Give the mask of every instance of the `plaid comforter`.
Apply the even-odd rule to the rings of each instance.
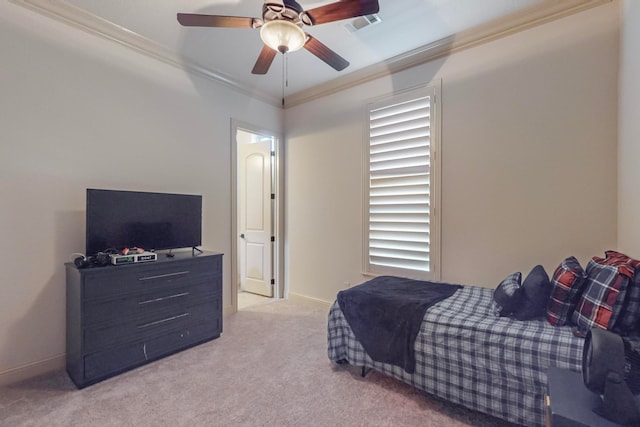
[[[416,360],[415,373],[409,374],[400,367],[373,361],[358,342],[341,312],[337,301],[331,308],[328,321],[328,357],[333,362],[346,361],[352,365],[369,367],[387,374],[422,390],[466,407],[526,426],[544,425],[544,398],[547,383],[546,372],[552,366],[581,372],[583,339],[573,336],[570,327],[553,327],[545,320],[521,321],[495,316],[492,311],[492,289],[470,286],[465,286],[452,296],[428,309],[415,342]]]

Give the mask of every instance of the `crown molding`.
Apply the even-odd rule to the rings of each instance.
[[[379,78],[386,77],[403,70],[414,67],[445,56],[517,33],[524,30],[604,4],[613,0],[545,0],[539,4],[531,6],[480,25],[394,57],[382,62],[339,77],[329,82],[288,96],[285,108],[290,108]]]
[[[62,0],[9,0],[9,1],[74,27],[127,47],[147,56],[184,70],[188,72],[222,84],[236,91],[279,107],[281,106],[281,99],[260,91],[249,90],[226,74],[210,69],[190,60],[181,57],[164,46],[125,28],[81,9]]]
[[[385,77],[406,69],[485,43],[588,9],[608,3],[614,0],[543,0],[542,2],[524,9],[399,55],[382,62],[341,76],[331,81],[287,96],[285,108],[289,108],[380,78]],[[179,56],[162,45],[120,26],[85,11],[62,0],[9,0],[14,3],[30,9],[87,32],[115,42],[148,56],[191,73],[220,83],[234,90],[275,106],[281,106],[281,100],[264,92],[248,90],[230,76],[207,68],[199,64]]]

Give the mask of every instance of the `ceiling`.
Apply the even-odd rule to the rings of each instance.
[[[177,12],[252,17],[262,17],[262,1],[258,0],[28,0],[11,0],[89,31],[115,40],[162,60],[224,83],[262,99],[278,104],[283,95],[300,103],[336,88],[411,66],[451,52],[599,4],[605,1],[580,0],[380,0],[379,22],[354,32],[347,27],[355,22],[351,19],[303,28],[310,34],[349,61],[351,65],[339,73],[304,49],[285,55],[278,54],[267,75],[251,75],[251,70],[263,46],[258,29],[183,27],[176,20]],[[335,1],[297,0],[306,11]]]

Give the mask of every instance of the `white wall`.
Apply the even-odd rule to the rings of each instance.
[[[583,262],[609,248],[616,248],[617,192],[616,141],[617,135],[618,6],[616,2],[550,23],[290,109],[284,113],[287,132],[287,224],[290,293],[332,302],[338,290],[366,279],[361,274],[362,233],[362,156],[365,104],[373,98],[442,79],[442,280],[493,287],[510,272],[527,271],[540,262],[550,274],[565,256],[575,255]]]
[[[231,305],[229,264],[231,216],[230,146],[231,118],[282,132],[282,111],[220,85],[187,74],[183,71],[143,56],[119,45],[62,24],[7,2],[0,2],[0,159],[0,252],[0,382],[17,378],[24,372],[32,373],[61,364],[65,348],[65,274],[63,265],[73,252],[84,252],[84,220],[85,188],[90,187],[203,194],[203,248],[225,253],[224,304],[227,310]]]
[[[620,250],[636,258],[640,258],[640,124],[639,115],[640,109],[640,1],[624,0],[622,8],[622,14],[620,83],[619,87],[620,99],[619,146],[618,151],[619,173],[618,204],[618,241]]]

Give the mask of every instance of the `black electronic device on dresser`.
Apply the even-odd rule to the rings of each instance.
[[[92,268],[79,268],[73,263],[65,263],[67,278],[67,360],[66,364],[69,375],[78,388],[82,388],[154,360],[220,336],[222,329],[222,254],[210,252],[195,253],[191,251],[177,252],[173,258],[161,257],[156,262]]]

